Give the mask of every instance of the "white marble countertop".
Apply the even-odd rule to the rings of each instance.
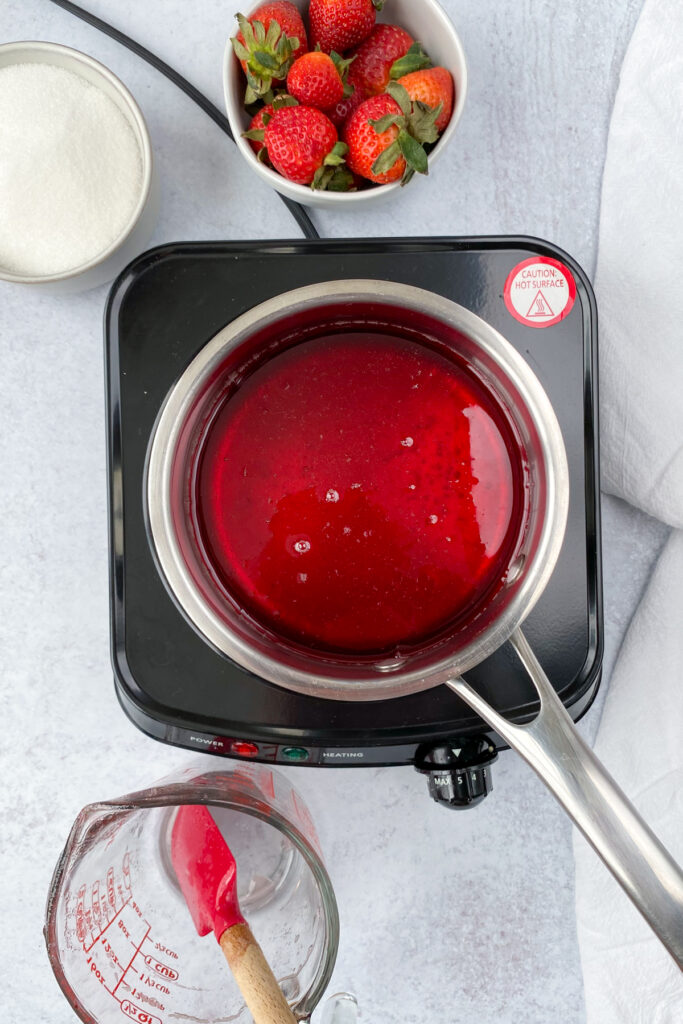
[[[51,873],[73,819],[82,804],[140,787],[189,761],[191,754],[149,741],[128,722],[116,703],[109,660],[102,345],[104,289],[60,299],[0,283],[0,465],[0,685],[2,696],[2,900],[0,1017],[15,1024],[68,1024],[75,1020],[49,970],[41,933],[45,897]],[[428,801],[424,780],[408,768],[332,773],[290,769],[317,822],[341,910],[342,940],[332,988],[355,992],[368,1024],[468,1024],[474,1019],[495,1024],[580,1024],[585,1018],[575,929],[573,863],[569,823],[539,782],[512,753],[500,756],[493,795],[473,813],[450,814]],[[573,253],[590,274],[594,268],[599,192],[609,116],[624,51],[642,0],[496,0],[442,0],[462,36],[471,71],[470,100],[449,157],[438,163],[429,181],[407,189],[400,203],[358,215],[314,213],[322,235],[473,234],[522,233],[546,237]],[[4,0],[0,6],[0,41],[46,38],[92,53],[118,74],[136,95],[150,126],[163,189],[161,217],[152,244],[181,239],[298,237],[296,226],[279,200],[249,173],[233,146],[191,102],[138,58],[44,0]],[[158,52],[221,105],[220,63],[232,6],[221,0],[89,0],[88,6]],[[665,534],[664,528],[613,499],[604,501],[606,642],[604,694],[618,647]],[[581,725],[591,738],[599,720],[600,699]]]

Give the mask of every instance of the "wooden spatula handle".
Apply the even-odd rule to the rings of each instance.
[[[219,941],[224,954],[256,1024],[296,1024],[296,1020],[260,947],[246,922],[232,926],[224,931]]]

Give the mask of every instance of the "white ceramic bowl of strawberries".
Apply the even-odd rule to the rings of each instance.
[[[230,39],[238,34],[239,26],[236,21],[226,45],[223,70],[224,87],[227,115],[240,153],[262,180],[286,197],[306,205],[340,209],[349,208],[398,194],[402,187],[401,180],[384,183],[373,182],[356,173],[350,191],[325,190],[291,180],[258,158],[253,143],[242,135],[251,127],[254,106],[251,115],[245,108],[246,77]],[[452,77],[454,88],[452,112],[447,124],[441,129],[435,142],[427,146],[429,168],[444,153],[455,131],[465,103],[467,88],[467,71],[463,47],[452,23],[436,0],[385,0],[383,8],[375,12],[375,25],[399,25],[415,42],[419,42],[435,68],[445,68]],[[346,162],[357,167],[362,165],[362,133],[357,132],[359,117],[351,124],[352,113],[346,122],[334,126],[340,142],[351,141],[354,151],[345,155]],[[278,127],[287,142],[285,120],[300,119],[307,138],[317,133],[322,119],[316,115],[288,114],[278,119]],[[364,93],[364,97],[374,101],[367,114],[375,120],[395,112],[401,117],[402,112],[386,98],[378,102],[376,97]],[[310,0],[291,0],[305,22],[307,49],[312,50],[314,45],[309,20]],[[264,4],[246,4],[242,12],[248,19]],[[343,57],[352,54],[364,45],[365,40],[343,50]],[[277,79],[272,83],[275,90],[285,92],[288,84]],[[323,0],[323,5],[343,7],[345,0]],[[322,137],[332,143],[333,136],[326,124],[322,129]],[[347,73],[351,82],[360,58],[356,58]],[[275,151],[275,124],[270,129],[271,150]],[[426,176],[418,172],[409,184],[409,189]],[[356,12],[362,8],[365,0],[350,0]],[[412,135],[416,118],[409,116],[407,129]],[[337,163],[331,155],[329,177]],[[412,111],[420,118],[417,104],[412,104]],[[392,128],[381,139],[391,140]],[[330,109],[323,109],[322,115],[330,117]],[[377,134],[372,128],[371,144]],[[357,23],[358,15],[354,12],[353,25]],[[304,170],[298,177],[306,177],[308,173]]]

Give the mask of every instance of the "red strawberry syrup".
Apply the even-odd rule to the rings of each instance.
[[[224,587],[263,627],[316,650],[348,654],[388,653],[432,639],[468,616],[500,585],[522,526],[524,490],[521,455],[506,416],[483,384],[460,362],[412,340],[383,333],[360,332],[329,335],[302,342],[262,363],[219,407],[205,431],[195,477],[195,518],[207,559]]]

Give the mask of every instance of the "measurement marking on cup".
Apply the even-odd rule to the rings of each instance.
[[[123,966],[110,943],[106,939],[102,938],[101,941],[106,954],[107,954],[114,965],[121,967]]]
[[[139,952],[142,945],[150,931],[150,927],[148,924],[147,930],[142,938],[126,968],[121,976],[114,989],[112,994],[115,994],[128,969]]]
[[[170,989],[161,981],[154,977],[140,973],[139,978],[140,983],[161,993],[164,995],[170,995]]]
[[[113,868],[110,867],[107,872],[106,878],[107,894],[107,899],[110,907],[113,911],[115,908],[116,896],[114,882],[114,873]]]
[[[144,956],[144,961],[147,967],[166,980],[174,981],[178,980],[178,972],[173,968],[159,961],[149,954]]]
[[[155,1009],[163,1013],[166,1009],[165,1005],[157,999],[155,995],[137,988],[133,987],[130,991],[133,998],[151,1008],[148,1012],[151,1012],[151,1009]]]
[[[90,969],[102,986],[109,994],[113,996],[113,993],[106,983],[103,975],[92,957],[88,957],[87,961],[90,965]]]
[[[162,1021],[157,1017],[149,1013],[127,999],[120,1003],[122,1012],[132,1019],[139,1022],[139,1024],[162,1024]]]
[[[131,888],[130,867],[130,855],[128,851],[125,852],[122,864],[124,887],[130,892]]]
[[[91,896],[91,903],[92,915],[97,929],[99,929],[99,934],[102,934],[102,913],[100,903],[99,881],[97,881],[92,885]]]
[[[85,953],[89,953],[102,936],[116,920],[130,901],[130,896],[116,914],[94,939],[90,946],[84,948]]]
[[[156,941],[154,944],[155,948],[157,951],[170,957],[177,960],[178,958],[178,954],[160,942]]]
[[[76,917],[76,931],[78,940],[84,947],[85,941],[84,901],[84,899],[86,888],[83,884],[79,889],[77,894]]]

